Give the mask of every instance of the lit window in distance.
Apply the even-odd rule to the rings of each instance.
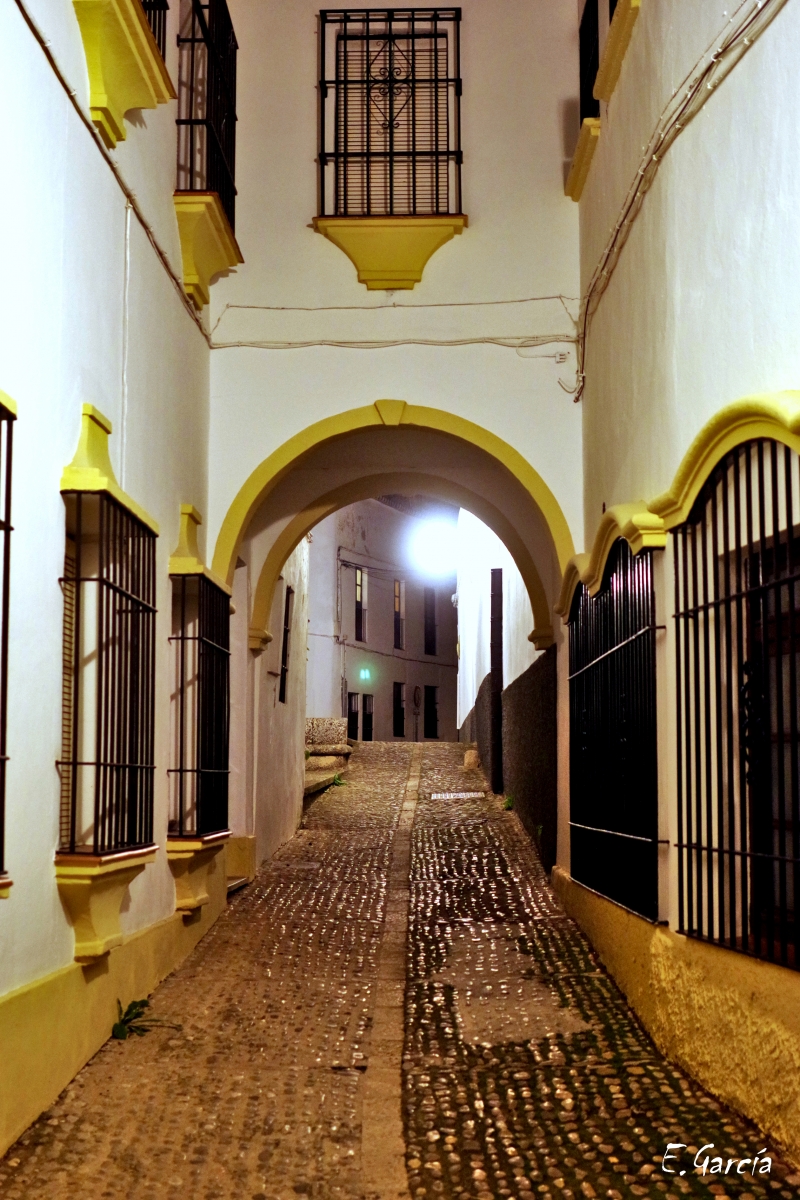
[[[456,570],[456,526],[452,521],[436,518],[419,523],[410,538],[408,550],[412,566],[424,576],[442,578],[455,576]]]

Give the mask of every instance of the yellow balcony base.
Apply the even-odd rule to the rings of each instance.
[[[615,10],[606,41],[602,58],[593,89],[594,98],[608,102],[617,84],[623,60],[629,44],[635,23],[639,15],[641,0],[619,0]]]
[[[359,282],[371,290],[411,289],[421,280],[425,266],[435,252],[467,226],[468,218],[462,214],[445,216],[353,217],[319,217],[314,219],[314,228],[330,240],[347,255],[356,268]]]
[[[565,194],[576,202],[580,200],[582,193],[599,139],[601,123],[599,118],[584,118],[575,152],[565,186]]]
[[[174,202],[178,223],[182,255],[184,288],[198,311],[209,302],[209,288],[214,276],[223,271],[233,268],[244,261],[217,192],[174,192]]]
[[[134,878],[143,871],[146,865],[155,861],[156,846],[152,845],[107,856],[95,856],[88,854],[57,854],[55,864],[58,889],[73,926],[75,937],[75,962],[88,963],[108,953],[112,948],[121,944],[120,909],[126,890]]]
[[[110,149],[126,137],[123,115],[131,109],[152,108],[177,96],[139,0],[73,0],[83,42],[90,84],[90,107],[92,118],[106,146]]]
[[[0,899],[5,899],[9,898],[10,890],[13,885],[12,879],[6,875],[2,875],[0,878]]]
[[[175,881],[176,893],[176,909],[185,914],[190,914],[209,902],[210,898],[208,877],[216,855],[230,836],[229,830],[199,837],[170,838],[167,842],[168,861]]]

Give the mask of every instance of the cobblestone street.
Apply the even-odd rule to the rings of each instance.
[[[369,1200],[542,1196],[591,1197],[798,1197],[800,1180],[753,1127],[723,1108],[657,1052],[575,925],[561,912],[516,815],[485,791],[483,776],[463,769],[463,745],[359,744],[343,787],[332,787],[307,809],[303,827],[239,894],[187,962],[153,994],[153,1013],[180,1027],[105,1045],[65,1092],[0,1162],[0,1197],[141,1200],[188,1196],[211,1200],[285,1200],[299,1196]],[[747,1159],[760,1151],[774,1156],[770,1175],[695,1174],[694,1153],[710,1143],[700,1158]],[[671,1175],[660,1170],[668,1142],[688,1146]]]

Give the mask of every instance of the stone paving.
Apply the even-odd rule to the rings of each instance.
[[[372,1200],[560,1196],[574,1198],[728,1196],[743,1200],[800,1196],[800,1177],[774,1156],[770,1176],[696,1175],[691,1162],[698,1148],[712,1142],[725,1162],[771,1148],[762,1134],[712,1099],[655,1050],[582,935],[558,906],[519,821],[496,797],[433,799],[433,793],[484,791],[481,774],[463,769],[463,746],[425,744],[415,807],[407,796],[419,752],[402,743],[358,747],[344,788],[330,788],[308,810],[303,827],[234,901],[189,959],[153,996],[154,1013],[183,1027],[106,1045],[0,1162],[2,1199],[156,1200],[188,1194],[201,1200],[290,1200]],[[409,865],[404,1039],[399,1023],[397,1094],[387,1121],[405,1135],[407,1183],[376,1190],[365,1163],[380,1156],[369,1083],[391,1060],[371,1039],[381,992],[381,972],[398,897],[398,842],[402,811],[413,817]],[[667,1142],[687,1143],[683,1159],[671,1163],[683,1176],[661,1170]]]

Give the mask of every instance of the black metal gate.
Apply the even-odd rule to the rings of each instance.
[[[579,584],[574,597],[570,617],[570,727],[571,869],[574,879],[650,919],[656,919],[658,906],[658,820],[655,647],[655,602],[652,572],[652,550],[633,555],[627,542],[620,538],[610,552],[602,588],[594,598]]]
[[[800,907],[800,746],[798,696],[800,661],[800,473],[797,454],[775,441],[760,438],[734,448],[718,464],[698,496],[688,520],[675,531],[675,592],[677,665],[679,906],[681,932],[792,967],[800,966],[797,914]]]

